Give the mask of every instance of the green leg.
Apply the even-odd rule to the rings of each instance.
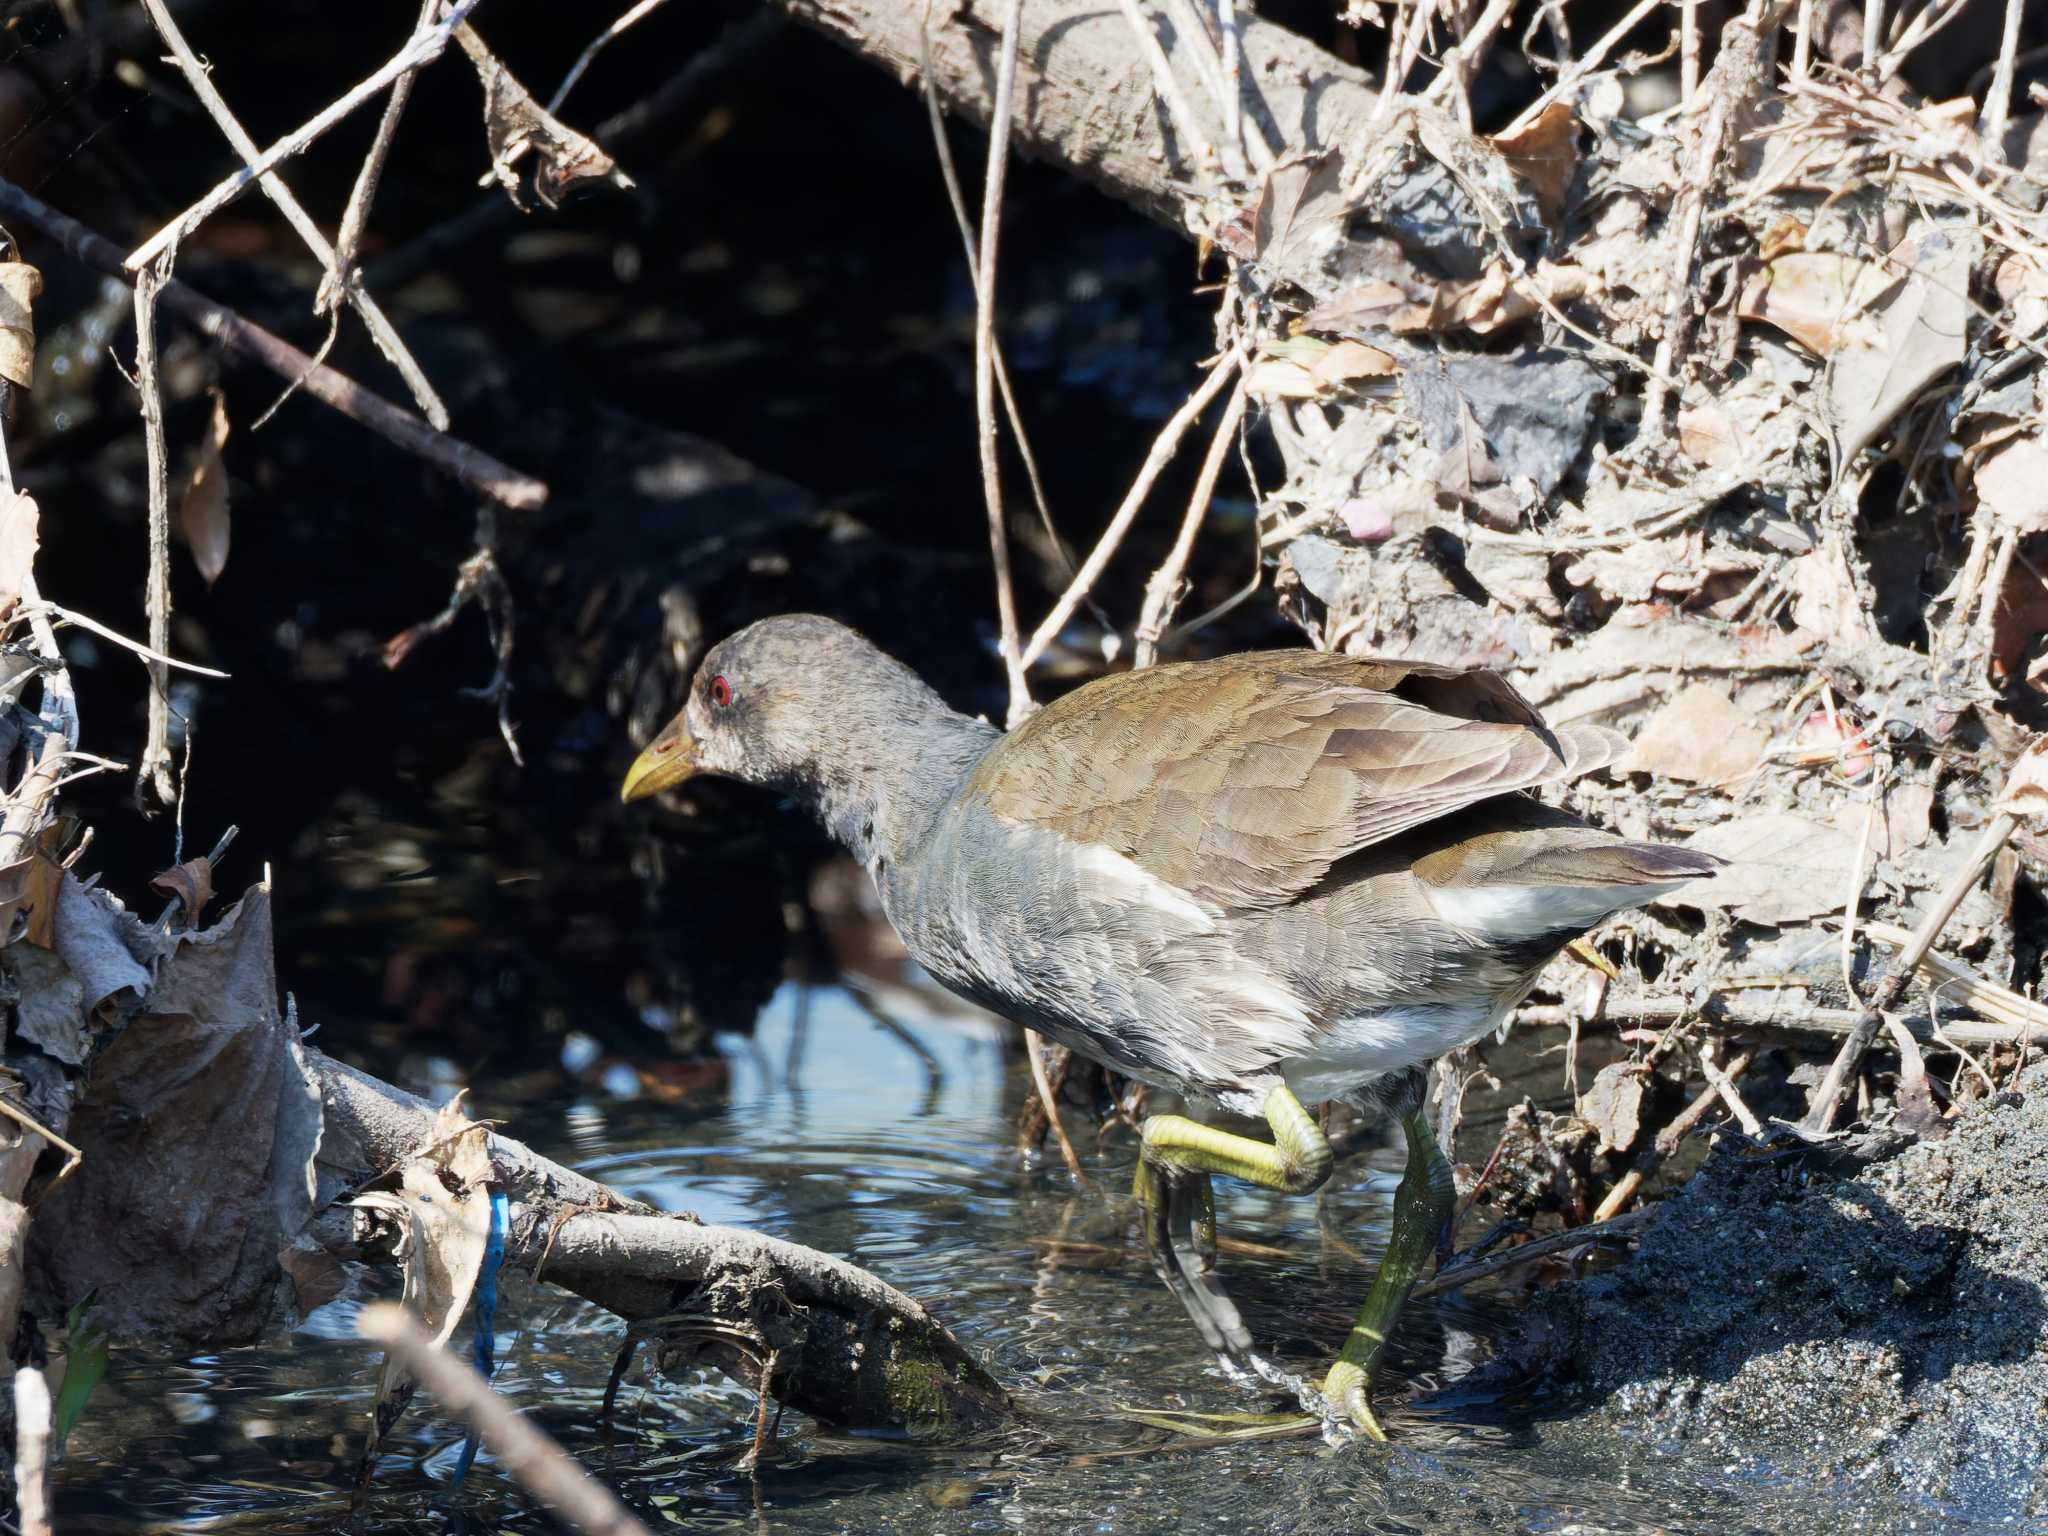
[[[1267,1376],[1252,1351],[1252,1338],[1215,1275],[1214,1215],[1209,1175],[1222,1174],[1286,1193],[1307,1193],[1329,1177],[1334,1157],[1318,1126],[1291,1091],[1276,1085],[1263,1106],[1276,1142],[1264,1143],[1176,1115],[1148,1118],[1134,1190],[1146,1210],[1145,1232],[1156,1270],[1190,1315],[1204,1339],[1232,1374],[1241,1376],[1248,1370]]]
[[[1434,1138],[1426,1112],[1418,1108],[1402,1118],[1409,1157],[1395,1200],[1390,1241],[1371,1290],[1339,1356],[1324,1381],[1323,1392],[1330,1404],[1372,1438],[1386,1439],[1372,1412],[1369,1399],[1371,1375],[1394,1323],[1455,1209],[1456,1193],[1452,1170]]]

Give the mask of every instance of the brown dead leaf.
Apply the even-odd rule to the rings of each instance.
[[[1298,335],[1266,342],[1246,373],[1247,392],[1265,398],[1310,399],[1328,397],[1350,388],[1377,394],[1393,386],[1374,383],[1398,377],[1397,360],[1382,350],[1351,339],[1333,343],[1312,335]]]
[[[28,494],[17,491],[10,497],[0,497],[0,618],[10,612],[19,601],[23,589],[32,574],[34,561],[39,545],[39,514],[35,501]]]
[[[2018,757],[2010,771],[1996,806],[2000,812],[2038,821],[2048,817],[2048,736],[2036,736]]]
[[[231,430],[221,390],[211,390],[213,406],[209,427],[197,450],[181,503],[180,526],[200,573],[210,588],[223,571],[229,553],[230,529],[228,482],[221,453]]]
[[[1634,1146],[1640,1134],[1645,1087],[1641,1071],[1633,1062],[1618,1061],[1601,1068],[1589,1090],[1578,1105],[1578,1115],[1599,1132],[1598,1153],[1626,1152]]]
[[[1835,812],[1834,825],[1850,836],[1862,841],[1868,824],[1869,858],[1880,860],[1896,859],[1927,842],[1931,834],[1932,786],[1923,782],[1892,785],[1886,792],[1879,813],[1872,822],[1867,803],[1845,802]]]
[[[476,67],[485,93],[484,119],[492,163],[480,185],[500,184],[520,211],[530,211],[526,198],[527,182],[520,163],[531,160],[531,190],[549,209],[557,208],[563,196],[583,183],[603,179],[624,190],[634,185],[596,142],[562,123],[547,111],[490,50],[467,22],[456,29],[455,38]]]
[[[1802,251],[1808,231],[1806,224],[1791,215],[1782,215],[1771,225],[1760,241],[1759,254],[1767,262],[1785,254]]]
[[[1680,448],[1687,458],[1704,467],[1718,469],[1730,468],[1749,461],[1753,451],[1749,438],[1732,414],[1713,401],[1680,407],[1677,417]]]
[[[1399,334],[1428,329],[1437,289],[1425,283],[1400,284],[1384,278],[1370,278],[1348,289],[1333,299],[1313,309],[1296,323],[1297,331],[1337,333],[1384,331]]]
[[[151,886],[177,899],[181,904],[180,918],[184,926],[194,926],[213,894],[212,870],[209,858],[199,857],[165,870],[151,879]]]
[[[1794,597],[1791,616],[1798,629],[1826,641],[1854,649],[1871,639],[1870,619],[1841,548],[1831,539],[1821,547],[1793,560],[1785,577]]]
[[[64,874],[60,864],[46,852],[39,851],[34,855],[26,876],[21,907],[28,921],[22,937],[29,943],[44,949],[55,949],[57,916]]]
[[[1757,767],[1769,742],[1769,732],[1713,686],[1699,682],[1687,687],[1651,717],[1620,766],[1625,772],[1642,772],[1683,782],[1715,784],[1731,781]]]
[[[1885,275],[1904,277],[1870,299],[1872,317],[1882,330],[1874,344],[1857,338],[1835,356],[1826,378],[1825,407],[1844,463],[1870,444],[1937,379],[1962,363],[1965,355],[1971,276],[1982,248],[1982,235],[1966,224],[1924,222],[1886,255]]]
[[[2024,535],[2048,532],[2048,439],[2037,429],[2007,438],[1976,461],[1970,480],[1980,504],[1990,509],[2000,527]]]
[[[1687,839],[1686,846],[1729,860],[1711,881],[1700,881],[1654,900],[1652,905],[1729,910],[1744,920],[1769,927],[1806,921],[1842,906],[1858,839],[1832,825],[1817,823],[1790,812],[1764,812],[1720,823]]]
[[[24,389],[33,386],[36,340],[32,304],[41,292],[42,280],[39,270],[28,263],[16,260],[0,263],[0,377]]]
[[[1545,216],[1554,221],[1564,208],[1570,185],[1579,163],[1578,142],[1579,125],[1572,107],[1562,100],[1551,105],[1531,123],[1515,133],[1483,140],[1504,157],[1513,173],[1530,186]]]
[[[1765,321],[1790,335],[1817,354],[1827,358],[1848,345],[1875,347],[1882,343],[1882,330],[1868,312],[1873,303],[1902,280],[1875,263],[1832,251],[1796,251],[1771,259],[1745,283],[1736,308],[1740,318]]]

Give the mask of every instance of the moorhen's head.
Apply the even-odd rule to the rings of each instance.
[[[920,771],[924,735],[937,723],[958,719],[914,673],[843,623],[813,615],[784,615],[757,622],[713,647],[700,666],[681,711],[633,762],[621,786],[621,800],[636,801],[698,775],[715,775],[793,792],[827,812],[851,796],[868,800],[892,776]]]

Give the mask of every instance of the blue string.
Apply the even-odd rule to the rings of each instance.
[[[494,1322],[498,1276],[505,1253],[509,1211],[508,1196],[501,1191],[490,1194],[490,1223],[486,1247],[475,1292],[475,1331],[472,1362],[479,1373],[488,1381],[494,1370]],[[473,1426],[463,1444],[453,1479],[453,1488],[460,1488],[470,1469],[479,1446],[479,1436]]]

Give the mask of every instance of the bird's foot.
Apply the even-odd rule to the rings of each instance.
[[[1358,1434],[1383,1444],[1388,1439],[1370,1405],[1370,1373],[1354,1363],[1341,1359],[1332,1366],[1319,1391],[1313,1390],[1317,1405],[1312,1409],[1322,1416],[1326,1441],[1332,1444],[1345,1443]]]

